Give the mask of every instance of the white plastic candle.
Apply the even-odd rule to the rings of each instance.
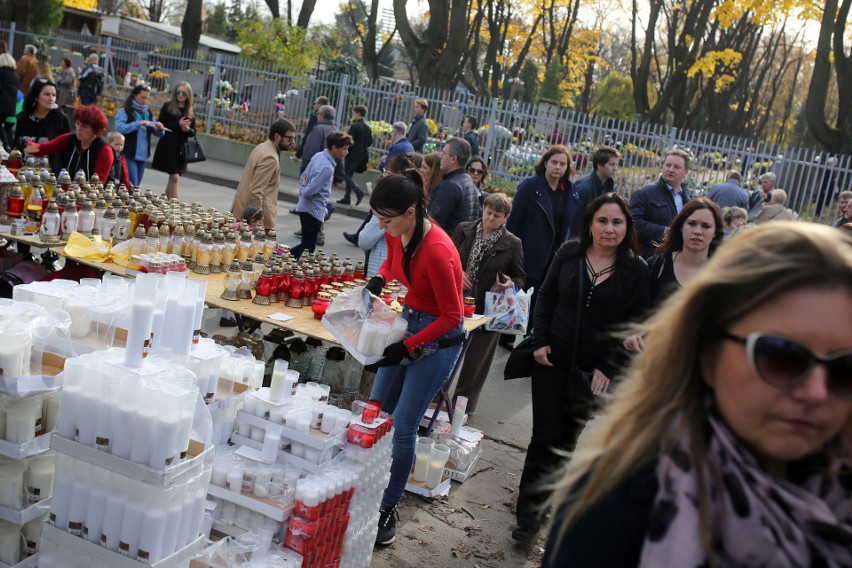
[[[367,356],[374,356],[374,351],[375,337],[378,331],[378,325],[376,321],[370,318],[364,320],[361,328],[356,349],[360,353]]]
[[[110,487],[114,492],[111,492],[107,498],[102,528],[101,545],[117,553],[120,539],[120,531],[126,503],[126,496],[116,483],[115,476],[111,476]]]
[[[92,485],[90,489],[83,524],[83,537],[96,544],[100,544],[102,535],[105,511],[106,511],[109,488],[109,472],[100,468],[92,467]]]
[[[408,324],[407,320],[406,320],[401,317],[396,318],[391,325],[391,330],[390,335],[388,339],[388,343],[393,343],[398,342],[402,340],[407,329]]]
[[[185,292],[176,307],[174,320],[167,318],[167,325],[173,328],[173,340],[170,345],[173,352],[177,355],[189,355],[191,349],[192,343],[194,320],[194,316],[196,305],[196,296],[197,284],[195,280],[187,282]]]
[[[193,336],[192,340],[194,348],[198,345],[201,337],[201,330],[204,312],[206,292],[208,283],[202,280],[195,280],[198,285],[196,291],[197,295],[196,300],[193,323]]]
[[[29,330],[21,327],[14,322],[10,322],[1,328],[3,340],[0,344],[0,375],[7,377],[18,377],[29,374],[29,366],[32,347],[32,340]]]
[[[186,484],[173,487],[171,491],[172,494],[168,497],[168,515],[166,519],[162,549],[162,553],[165,557],[176,551],[177,545],[178,533],[180,529],[184,498],[186,490]]]
[[[21,536],[20,527],[5,521],[0,521],[0,561],[10,566],[17,564],[20,559]]]
[[[426,482],[427,487],[433,489],[439,485],[442,479],[444,467],[449,457],[450,450],[447,446],[440,444],[435,444],[432,449],[428,472]]]
[[[56,527],[64,530],[67,525],[68,515],[68,507],[70,500],[70,492],[73,481],[73,475],[71,469],[73,463],[73,459],[63,454],[56,454],[55,461],[56,472],[54,482],[54,496],[52,500],[50,513],[48,518],[51,523]]]
[[[122,519],[121,526],[118,549],[118,553],[132,559],[136,559],[138,551],[140,531],[142,526],[143,518],[145,512],[148,506],[141,494],[145,491],[141,483],[133,482],[133,487],[131,491],[125,494],[126,502]]]
[[[240,462],[234,462],[230,467],[228,471],[227,480],[228,488],[232,491],[241,494],[243,477],[245,470],[245,464]]]
[[[137,558],[141,563],[156,563],[163,557],[163,546],[164,534],[168,513],[168,505],[166,499],[169,493],[163,488],[147,488],[150,496],[148,506],[144,512],[140,529]]]
[[[451,427],[451,435],[457,436],[461,433],[461,429],[463,425],[465,416],[466,408],[468,401],[467,397],[461,396],[457,396]]]
[[[78,462],[75,467],[75,478],[71,486],[71,493],[69,501],[68,514],[68,521],[67,528],[68,532],[76,536],[82,536],[82,532],[90,489],[91,482],[90,477],[91,466],[82,462]]]
[[[27,478],[27,499],[29,506],[50,497],[52,493],[55,471],[55,465],[52,453],[50,456],[31,458],[28,463]]]
[[[25,462],[3,459],[0,463],[0,506],[11,508],[17,510],[22,510],[25,506],[24,479],[26,467]]]
[[[262,457],[264,461],[271,462],[276,460],[278,453],[278,448],[280,447],[281,435],[283,430],[282,426],[275,424],[271,424],[266,427],[265,435],[263,440]]]
[[[289,365],[287,361],[279,359],[275,361],[271,380],[271,384],[269,394],[269,399],[274,402],[278,402],[281,401],[285,386],[286,373]]]
[[[153,274],[139,274],[136,279],[133,303],[131,310],[131,316],[126,343],[125,356],[125,364],[130,367],[137,368],[141,367],[147,354],[147,348],[153,324],[154,310],[159,277]]]
[[[36,433],[42,429],[42,401],[39,395],[22,399],[13,399],[6,407],[6,429],[5,436],[7,441],[17,444],[22,444],[35,439]]]
[[[164,285],[158,287],[154,307],[154,313],[152,323],[149,354],[154,355],[158,354],[162,345],[163,337],[163,330],[168,299],[168,291]]]

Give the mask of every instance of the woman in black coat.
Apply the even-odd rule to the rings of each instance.
[[[165,134],[158,142],[152,162],[152,167],[169,175],[166,191],[168,198],[178,198],[178,184],[181,175],[186,172],[186,163],[183,151],[184,145],[189,138],[195,136],[195,122],[193,108],[193,96],[191,86],[185,82],[180,82],[173,88],[172,97],[168,104],[163,106],[157,119],[167,129]]]
[[[23,150],[31,143],[41,144],[57,138],[63,134],[71,132],[68,117],[56,106],[57,87],[52,81],[36,78],[24,100],[22,111],[17,117],[14,147]],[[59,171],[68,164],[63,163],[61,154],[50,155],[49,159],[52,171],[58,175]]]
[[[558,464],[559,456],[553,449],[572,451],[590,413],[596,396],[607,391],[626,355],[618,339],[611,337],[617,326],[645,313],[650,303],[650,274],[646,263],[638,254],[638,240],[628,206],[621,196],[611,193],[594,199],[584,210],[578,239],[565,242],[557,252],[543,283],[535,310],[535,323],[531,343],[535,349],[532,379],[533,430],[520,483],[517,505],[518,528],[511,535],[517,540],[530,542],[539,531],[541,507],[548,496],[540,485],[548,472]]]
[[[0,139],[4,148],[7,152],[11,150],[12,138],[6,134],[11,135],[11,131],[7,132],[4,126],[8,117],[14,117],[16,113],[17,93],[19,89],[19,80],[16,71],[16,64],[14,59],[10,54],[3,52],[0,56]]]
[[[485,295],[495,283],[504,289],[514,286],[523,287],[525,277],[522,244],[518,238],[506,229],[505,223],[511,211],[511,201],[504,193],[493,193],[487,195],[483,203],[483,214],[481,219],[459,224],[453,235],[453,240],[458,250],[464,272],[464,294],[475,298],[475,311],[480,314],[484,313]],[[468,347],[455,391],[455,397],[464,396],[468,398],[467,413],[475,412],[481,390],[488,376],[500,333],[479,328],[475,332]]]

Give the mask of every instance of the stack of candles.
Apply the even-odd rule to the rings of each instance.
[[[381,356],[386,346],[402,340],[407,328],[407,320],[400,317],[394,317],[390,322],[385,318],[380,319],[376,318],[368,317],[363,322],[358,338],[357,351],[363,355],[370,357]]]
[[[52,493],[54,473],[54,461],[53,452],[47,452],[40,455],[23,460],[14,460],[0,457],[0,506],[19,511],[51,497]]]
[[[162,486],[142,483],[62,454],[57,454],[54,495],[48,521],[57,528],[100,545],[129,558],[138,560],[145,564],[153,564],[193,542],[202,532],[206,491],[211,472],[209,467],[194,475],[188,474],[178,477],[172,485]]]
[[[0,520],[0,561],[5,565],[14,566],[32,556],[38,552],[41,529],[45,516],[41,516],[21,526],[5,521]]]
[[[197,387],[193,374],[182,366],[165,359],[152,359],[143,374],[131,372],[123,366],[126,350],[114,348],[109,350],[91,353],[65,362],[64,383],[56,431],[59,436],[158,469],[177,462],[185,457],[194,415]]]

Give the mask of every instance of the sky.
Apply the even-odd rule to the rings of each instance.
[[[338,12],[338,8],[342,0],[317,0],[316,6],[311,21],[313,23],[332,23],[334,19],[334,15]],[[379,0],[380,11],[385,9],[392,10],[393,4],[392,0]],[[293,0],[294,10],[295,11],[300,3],[299,0]],[[281,0],[282,8],[286,5],[285,0]],[[370,0],[364,0],[367,5]],[[418,2],[409,2],[415,4]],[[294,13],[294,17],[297,15]]]

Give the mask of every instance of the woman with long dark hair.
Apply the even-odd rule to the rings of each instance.
[[[145,166],[150,155],[151,134],[161,138],[166,133],[164,123],[155,120],[149,106],[151,89],[148,85],[140,84],[133,87],[122,108],[117,111],[115,118],[115,127],[125,138],[122,153],[127,164],[127,171],[130,183],[135,188],[139,187],[144,174]]]
[[[50,80],[35,79],[24,99],[22,110],[17,117],[14,146],[19,149],[24,150],[29,143],[44,143],[57,138],[61,135],[71,132],[68,119],[64,113],[56,105],[57,91],[56,85]],[[60,154],[50,158],[51,168],[57,176],[63,166]]]
[[[533,429],[521,479],[517,504],[518,527],[512,533],[513,539],[530,542],[540,530],[541,506],[548,496],[541,486],[543,479],[558,463],[557,449],[571,452],[591,413],[594,397],[606,392],[623,361],[624,353],[618,340],[610,337],[616,327],[642,314],[649,306],[650,280],[647,264],[638,254],[638,239],[627,203],[620,195],[609,193],[596,198],[584,209],[579,237],[563,244],[558,251],[542,285],[536,308],[532,345],[535,349],[532,378]]]
[[[395,538],[398,505],[414,460],[415,442],[420,421],[429,404],[449,374],[460,350],[463,337],[463,278],[462,265],[456,248],[449,236],[428,218],[422,180],[417,170],[409,169],[402,175],[390,175],[379,180],[370,198],[370,206],[386,235],[388,246],[388,256],[376,275],[368,281],[367,288],[375,295],[379,295],[383,286],[393,279],[399,280],[408,290],[402,317],[409,323],[404,340],[387,346],[369,398],[381,401],[383,410],[394,416],[393,457],[390,480],[382,500],[376,544],[389,545]]]
[[[187,163],[183,151],[183,146],[189,138],[195,135],[195,123],[193,107],[193,95],[191,86],[185,82],[179,82],[174,86],[169,103],[163,106],[157,119],[168,131],[158,143],[152,162],[152,167],[169,175],[166,189],[166,193],[169,198],[178,198],[178,184],[181,175],[186,172]]]

